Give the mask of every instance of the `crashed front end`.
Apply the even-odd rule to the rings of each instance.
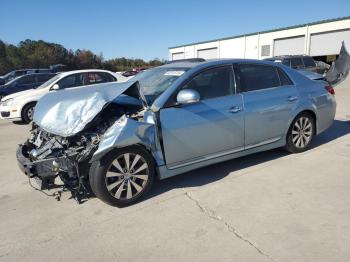
[[[37,104],[30,138],[17,149],[17,158],[19,167],[29,178],[36,181],[36,188],[40,190],[49,189],[60,187],[64,190],[69,190],[75,198],[79,201],[90,194],[89,183],[89,171],[93,157],[97,158],[102,155],[101,152],[106,152],[119,144],[123,145],[129,141],[137,139],[146,146],[151,147],[154,142],[154,125],[150,123],[145,123],[144,116],[147,110],[137,95],[137,83],[127,83],[129,84],[107,85],[93,88],[89,87],[84,89],[71,90],[67,92],[59,91],[54,94],[46,96]],[[100,152],[97,157],[95,153]]]

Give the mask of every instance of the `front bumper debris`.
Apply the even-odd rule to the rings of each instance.
[[[17,159],[17,163],[20,169],[24,174],[30,178],[34,178],[40,190],[49,189],[55,187],[55,178],[57,177],[57,173],[52,170],[52,163],[53,159],[48,159],[36,161],[32,161],[26,153],[26,145],[20,145],[17,150],[16,155]]]

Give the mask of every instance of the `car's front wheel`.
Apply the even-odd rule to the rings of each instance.
[[[125,148],[118,149],[107,154],[102,160],[94,162],[91,167],[89,175],[90,185],[92,190],[97,197],[103,201],[111,205],[121,207],[133,204],[139,200],[148,192],[152,185],[155,171],[153,159],[147,151],[141,147],[137,146],[133,146]]]
[[[308,113],[302,113],[296,117],[292,123],[290,127],[287,135],[286,148],[288,152],[295,153],[299,153],[304,151],[308,149],[314,136],[315,130],[315,122],[313,117]]]
[[[29,123],[33,120],[35,104],[34,102],[32,103],[30,103],[24,106],[22,112],[22,120],[23,122],[28,124]]]

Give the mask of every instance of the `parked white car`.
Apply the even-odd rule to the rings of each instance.
[[[3,98],[0,104],[0,113],[1,119],[21,120],[26,123],[30,123],[32,121],[35,105],[40,98],[49,92],[56,91],[67,88],[71,88],[109,82],[125,82],[127,78],[119,74],[104,70],[90,69],[88,70],[79,70],[60,73],[35,89],[28,90],[12,94]]]

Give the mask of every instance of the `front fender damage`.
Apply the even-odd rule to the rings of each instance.
[[[162,155],[159,151],[156,135],[155,124],[151,123],[144,122],[140,122],[133,119],[129,118],[124,115],[113,124],[105,133],[100,141],[99,146],[97,150],[92,157],[90,161],[91,163],[95,161],[99,160],[106,154],[112,150],[117,148],[121,148],[134,145],[140,145],[145,147],[151,153],[155,160],[158,165],[164,163]]]

